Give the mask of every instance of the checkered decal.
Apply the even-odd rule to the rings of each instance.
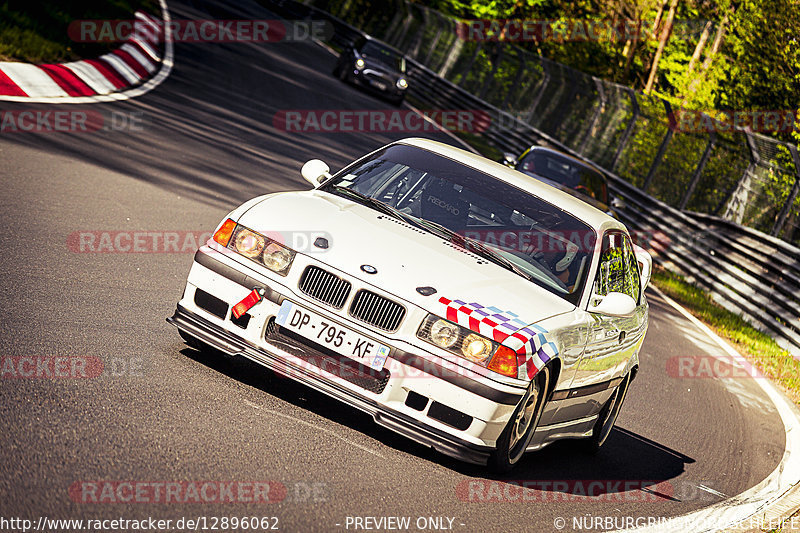
[[[531,378],[549,361],[558,355],[557,345],[547,339],[547,330],[537,325],[529,325],[513,312],[501,310],[495,307],[486,307],[476,303],[472,303],[440,297],[439,302],[444,308],[441,315],[451,321],[496,341],[516,351],[520,379]]]

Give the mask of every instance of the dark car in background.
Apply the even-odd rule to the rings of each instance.
[[[397,106],[401,105],[405,97],[408,87],[406,76],[406,58],[401,52],[387,45],[368,36],[363,36],[342,51],[333,73],[343,81],[349,82],[380,94]]]
[[[541,146],[532,146],[517,158],[510,154],[505,154],[503,162],[508,166],[580,198],[588,203],[612,216],[618,217],[613,208],[622,207],[622,203],[618,199],[610,197],[608,190],[608,181],[605,175],[599,169],[580,160],[556,150]]]

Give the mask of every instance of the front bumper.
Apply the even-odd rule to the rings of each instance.
[[[358,69],[352,68],[350,78],[354,83],[371,91],[394,99],[401,98],[406,95],[409,88],[401,89],[396,86],[396,82],[389,78],[385,78],[380,76],[374,76],[370,75],[363,70],[359,71]],[[384,88],[375,85],[375,83],[383,84]]]
[[[392,346],[386,368],[392,368],[380,386],[371,388],[333,372],[326,372],[325,365],[311,364],[294,348],[271,337],[275,315],[284,297],[309,308],[314,305],[281,283],[244,268],[229,259],[200,251],[196,256],[184,295],[175,312],[167,321],[181,330],[226,354],[243,356],[282,375],[311,387],[371,415],[377,423],[442,453],[470,463],[485,464],[499,435],[525,391],[505,386],[494,387],[461,372],[448,372],[430,358],[401,348],[389,338],[378,337],[382,343]],[[266,298],[250,311],[249,323],[245,326],[232,322],[229,307],[255,286],[266,288]],[[469,415],[467,427],[443,424],[433,416],[434,405],[446,409],[451,407]],[[197,292],[210,293],[229,305],[226,316],[212,315],[196,303]],[[425,408],[411,408],[408,399],[413,393],[425,398]],[[292,280],[281,280],[288,285]]]
[[[167,319],[168,322],[212,347],[229,355],[239,355],[258,363],[286,377],[291,378],[339,400],[371,415],[377,423],[420,443],[434,448],[438,451],[466,462],[477,464],[486,464],[491,447],[475,445],[424,425],[406,415],[381,406],[374,400],[365,396],[358,395],[332,382],[322,380],[304,367],[292,365],[279,356],[233,335],[205,319],[186,310],[179,305],[174,315]]]

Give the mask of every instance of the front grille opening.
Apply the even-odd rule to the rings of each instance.
[[[226,317],[228,310],[228,304],[224,301],[200,289],[196,289],[194,299],[196,305],[208,312],[222,319]]]
[[[433,401],[428,412],[428,416],[450,426],[462,431],[466,430],[472,423],[473,417],[438,402]]]
[[[233,324],[243,329],[247,329],[251,316],[247,312],[238,318],[234,317],[231,313],[230,319]]]
[[[271,318],[266,326],[265,337],[266,341],[295,356],[333,375],[333,381],[342,380],[379,395],[385,389],[390,377],[390,372],[385,369],[378,371],[352,360],[280,326]]]
[[[299,283],[300,290],[314,299],[338,309],[342,308],[350,293],[351,288],[351,284],[347,281],[331,273],[312,265],[306,268]]]
[[[368,324],[389,332],[397,331],[404,317],[406,310],[402,305],[370,291],[363,289],[357,292],[350,307],[350,315]]]
[[[424,396],[413,391],[409,391],[405,403],[405,405],[409,407],[418,411],[423,411],[428,403],[428,398]]]

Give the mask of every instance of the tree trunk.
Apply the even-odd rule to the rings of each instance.
[[[659,5],[653,25],[652,30],[652,35],[655,39],[661,21],[661,17],[663,13],[664,6],[666,5],[667,0],[663,0]]]
[[[688,65],[687,74],[691,73],[693,70],[695,65],[699,59],[706,44],[710,35],[712,25],[712,21],[707,21],[705,25],[700,38],[695,48],[694,52]]]
[[[716,32],[714,41],[710,50],[703,62],[696,78],[689,85],[688,93],[696,93],[698,86],[704,78],[712,63],[720,47],[724,37],[726,26],[728,22],[728,15],[726,14],[720,22]]]
[[[645,94],[651,94],[654,85],[660,59],[667,42],[672,29],[672,25],[674,18],[678,0],[671,0],[668,15],[659,40],[659,44],[651,66],[650,72],[644,91]]]

